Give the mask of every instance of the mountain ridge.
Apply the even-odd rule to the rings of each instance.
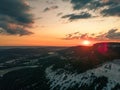
[[[7,72],[3,75],[0,78],[0,90],[120,90],[120,82],[119,78],[120,74],[120,60],[119,47],[108,47],[109,45],[104,44],[100,43],[101,44],[97,44],[98,46],[95,45],[90,47],[86,46],[76,46],[67,48],[60,50],[56,49],[58,50],[43,49],[45,48],[39,49],[36,48],[32,49],[11,49],[3,51],[0,51],[0,63],[1,69],[0,67],[1,72],[6,72],[3,70],[7,70],[4,68],[7,68],[8,72]],[[100,49],[106,52],[107,53],[101,53],[101,51],[99,52]],[[34,66],[38,66],[37,67],[31,68],[29,68]],[[16,68],[21,67],[20,70]],[[115,45],[115,42],[114,44],[111,45]],[[28,53],[26,52],[31,51]],[[15,68],[13,69],[10,68]]]

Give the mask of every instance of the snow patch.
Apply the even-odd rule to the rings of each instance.
[[[102,89],[105,90],[110,90],[116,86],[118,84],[120,84],[120,78],[119,80],[120,74],[120,65],[116,64],[111,62],[112,63],[106,63],[99,67],[95,69],[89,70],[83,73],[77,74],[79,73],[72,73],[67,71],[63,69],[58,69],[55,71],[52,70],[53,66],[51,66],[47,68],[46,67],[45,74],[46,72],[46,77],[49,81],[48,83],[50,84],[50,88],[52,88],[49,90],[57,89],[60,90],[66,90],[70,88],[75,87],[77,84],[77,88],[79,88],[84,85],[86,86],[90,86],[96,78],[103,76],[107,77],[108,78],[108,82],[106,86]],[[97,87],[97,86],[98,85],[94,86]]]

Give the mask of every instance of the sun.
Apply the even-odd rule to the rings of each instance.
[[[92,43],[88,40],[85,40],[81,43],[85,46],[90,46],[91,44]]]

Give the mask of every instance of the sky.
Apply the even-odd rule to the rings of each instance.
[[[87,40],[88,40],[93,43],[100,42],[109,41],[120,42],[120,0],[0,0],[0,46],[70,46],[81,45],[82,41]]]

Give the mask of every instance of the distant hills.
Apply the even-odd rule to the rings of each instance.
[[[58,47],[51,47],[53,48],[48,47],[44,47],[40,48],[36,47],[32,48],[17,48],[0,50],[0,90],[120,90],[120,82],[119,78],[120,74],[120,43],[108,42],[104,42],[100,43],[97,43],[92,46],[75,46],[66,48],[66,47],[62,48]]]

